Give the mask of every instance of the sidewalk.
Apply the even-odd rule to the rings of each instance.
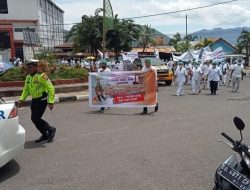
[[[88,87],[88,83],[83,83],[85,84],[77,84],[63,85],[59,85],[55,86],[55,92],[56,90],[55,99],[55,103],[58,103],[72,101],[88,101],[89,96]],[[0,97],[2,97],[5,101],[9,101],[13,102],[13,101],[17,103],[21,94],[22,90],[22,87],[1,87],[0,90]],[[25,105],[26,106],[30,105],[31,99],[30,95],[25,102],[24,106]]]

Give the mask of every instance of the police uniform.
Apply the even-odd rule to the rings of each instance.
[[[36,142],[41,142],[47,140],[49,141],[47,142],[52,142],[55,135],[56,129],[48,124],[45,120],[41,119],[45,111],[48,104],[54,104],[55,96],[55,91],[53,86],[47,75],[44,73],[38,73],[36,70],[34,73],[30,74],[27,75],[21,97],[19,99],[20,102],[24,102],[29,95],[32,96],[31,107],[31,120],[42,135],[40,138],[35,141]],[[27,66],[31,65],[35,66],[38,64],[38,60],[30,60],[27,62]]]

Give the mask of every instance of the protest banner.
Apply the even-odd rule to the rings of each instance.
[[[157,95],[156,91],[157,87],[156,74],[155,72],[151,70],[147,72],[138,71],[118,72],[108,72],[94,73],[90,73],[89,78],[89,106],[92,107],[155,107],[157,100]]]

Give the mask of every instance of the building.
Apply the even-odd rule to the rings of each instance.
[[[64,11],[60,8],[51,0],[23,0],[19,1],[15,0],[1,0],[0,3],[0,60],[9,58],[18,57],[22,59],[32,58],[35,53],[41,50],[46,49],[51,49],[58,45],[63,43],[64,21]]]
[[[235,54],[237,51],[237,49],[231,44],[227,41],[222,38],[208,38],[208,41],[209,39],[212,43],[209,46],[211,50],[212,51],[213,51],[218,48],[221,47],[222,47],[223,51],[226,55],[229,54]]]
[[[213,51],[218,48],[220,47],[224,50],[223,51],[226,55],[229,54],[234,54],[238,51],[237,50],[234,46],[224,39],[220,37],[218,38],[207,38],[207,40],[211,42],[209,45],[208,45],[211,50],[212,51]],[[194,41],[188,42],[193,46],[202,45],[204,41],[204,39],[201,41]]]

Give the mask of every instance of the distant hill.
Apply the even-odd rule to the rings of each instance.
[[[248,31],[249,32],[250,32],[250,28],[248,27],[237,27],[235,28],[230,28],[226,29],[220,28],[215,28],[211,30],[207,30],[205,29],[195,32],[190,35],[195,36],[199,37],[198,38],[198,39],[211,38],[216,38],[220,37],[224,39],[233,45],[235,45],[237,43],[237,39],[240,35],[243,29]]]

